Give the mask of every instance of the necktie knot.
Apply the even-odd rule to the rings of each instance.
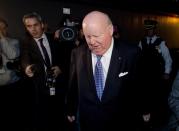
[[[97,55],[97,61],[100,61],[102,57],[101,55]]]
[[[41,43],[39,44],[43,44],[43,38],[39,38],[41,39],[37,40]]]

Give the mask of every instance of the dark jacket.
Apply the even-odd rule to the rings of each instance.
[[[118,43],[117,44],[115,40],[110,63],[103,94],[101,101],[98,98],[96,93],[95,84],[93,76],[91,52],[88,48],[86,44],[81,46],[77,48],[72,51],[71,60],[70,76],[69,89],[69,93],[67,99],[68,110],[67,115],[75,115],[78,108],[79,110],[79,116],[81,128],[81,131],[107,131],[123,129],[123,130],[134,129],[134,126],[132,126],[135,122],[135,91],[135,87],[134,82],[135,84],[136,67],[139,54],[137,47],[131,46],[122,43]],[[123,73],[127,71],[127,74],[120,77],[119,73]]]

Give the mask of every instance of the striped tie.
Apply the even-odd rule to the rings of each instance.
[[[39,38],[40,45],[42,49],[45,59],[45,64],[47,67],[48,69],[50,66],[50,59],[46,49],[44,45],[43,44],[43,38],[41,38],[40,40]]]

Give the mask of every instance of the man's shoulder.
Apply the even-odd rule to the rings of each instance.
[[[141,53],[141,51],[138,45],[137,44],[132,42],[133,43],[129,42],[120,42],[122,43],[117,43],[119,44],[115,45],[115,47],[118,51],[118,53],[123,57],[130,60],[132,59],[136,59],[137,58],[138,59],[140,57]]]
[[[74,48],[73,50],[78,51],[83,51],[87,49],[88,49],[88,48],[87,44],[84,44],[80,45]]]
[[[53,38],[54,40],[54,34],[52,33],[45,33],[46,37],[49,38]]]
[[[22,41],[27,42],[31,42],[33,40],[32,36],[28,35],[25,35],[22,39]]]
[[[121,42],[115,43],[115,46],[117,49],[126,53],[130,53],[132,51],[138,51],[139,49],[138,44],[131,42],[123,42],[125,41]]]
[[[165,40],[160,37],[157,37],[154,43],[155,43],[156,47],[157,46],[161,44],[161,42],[165,42]]]
[[[82,45],[81,45],[77,47],[72,50],[72,55],[74,55],[74,54],[78,57],[80,57],[86,54],[87,52],[87,55],[90,51],[87,45],[88,44],[84,44]]]

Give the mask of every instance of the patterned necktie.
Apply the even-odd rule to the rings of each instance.
[[[102,68],[101,57],[103,56],[97,56],[97,60],[95,68],[95,75],[94,75],[96,87],[97,94],[99,99],[101,100],[102,94],[103,94],[104,80],[103,67]]]
[[[48,69],[50,66],[50,61],[49,56],[45,47],[43,44],[43,38],[41,38],[40,40],[39,38],[40,45],[42,49],[45,59],[45,64],[47,67]]]

